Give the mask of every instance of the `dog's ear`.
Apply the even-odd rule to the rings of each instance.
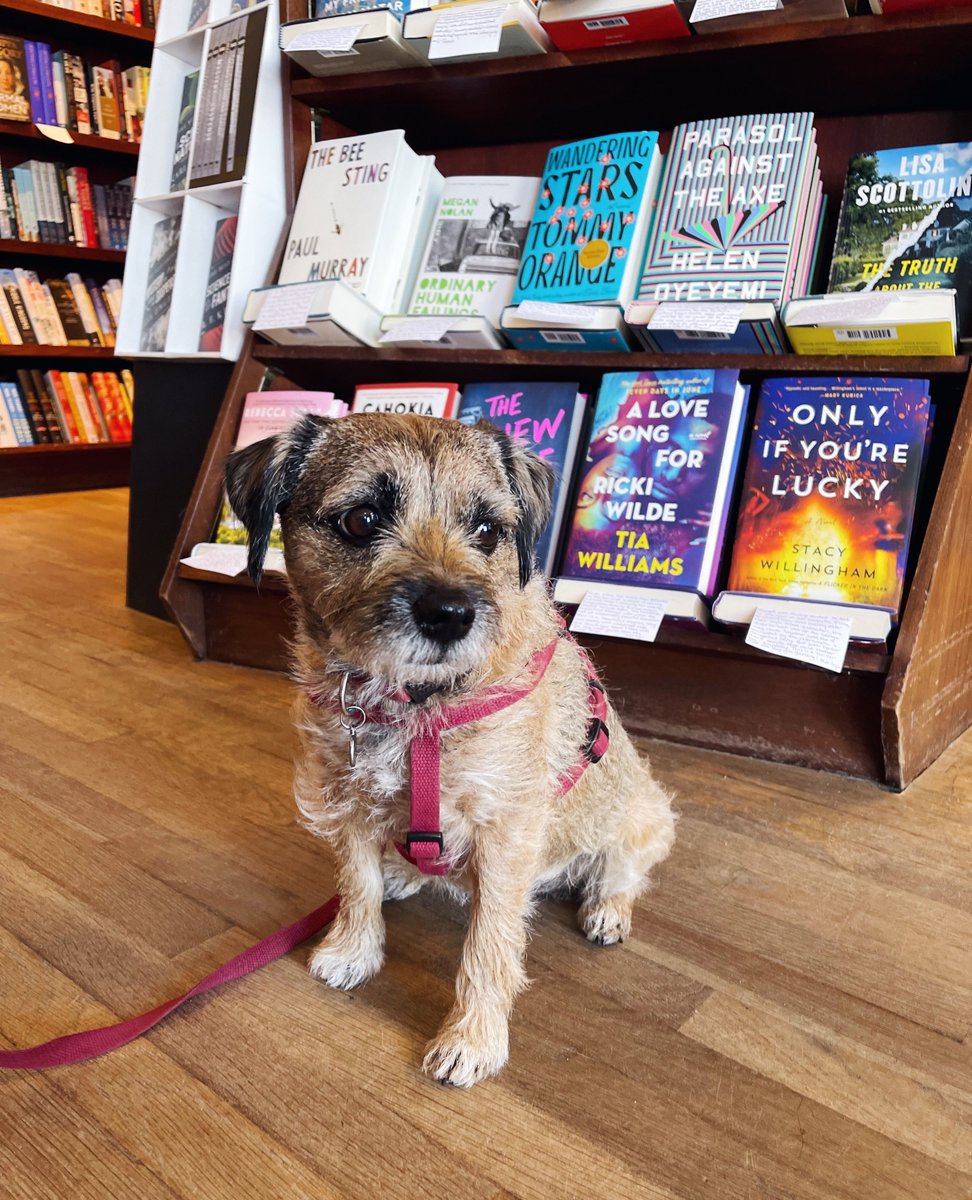
[[[520,587],[525,586],[533,574],[535,546],[551,515],[555,477],[553,469],[528,446],[510,437],[486,420],[480,420],[475,427],[492,437],[499,450],[503,468],[519,509],[519,517],[514,535],[518,558]]]
[[[275,514],[284,510],[300,477],[307,454],[332,419],[306,414],[287,431],[262,440],[231,454],[226,461],[225,474],[227,493],[231,506],[248,533],[248,572],[255,583],[260,583]]]

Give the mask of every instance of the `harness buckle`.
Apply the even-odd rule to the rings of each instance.
[[[599,739],[603,734],[606,744],[609,740],[609,731],[604,721],[597,717],[592,717],[589,721],[587,726],[588,738],[582,748],[582,752],[592,765],[598,763],[606,752],[607,744],[601,752],[596,751],[595,747]]]
[[[406,854],[411,856],[412,852],[412,845],[415,842],[426,843],[434,843],[438,846],[439,856],[442,855],[444,848],[443,836],[441,831],[409,831],[405,837],[405,846]]]

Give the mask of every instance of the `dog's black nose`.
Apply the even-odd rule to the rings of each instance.
[[[462,591],[432,587],[413,600],[412,610],[415,621],[422,634],[432,640],[444,645],[461,640],[466,636],[474,621],[476,611],[470,596]]]

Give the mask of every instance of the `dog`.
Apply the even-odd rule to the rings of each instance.
[[[534,452],[484,421],[474,426],[422,416],[354,414],[335,420],[307,414],[288,431],[231,454],[225,471],[230,502],[249,533],[249,572],[258,584],[275,513],[279,512],[296,621],[293,655],[300,748],[295,770],[295,799],[308,827],[335,848],[340,912],[308,963],[313,975],[335,988],[353,989],[381,969],[384,953],[383,900],[403,899],[429,883],[469,899],[470,913],[452,1010],[425,1052],[422,1070],[435,1081],[466,1087],[500,1071],[508,1059],[509,1020],[515,995],[526,985],[524,962],[531,909],[538,896],[566,886],[580,894],[578,924],[590,942],[603,946],[623,941],[630,931],[633,904],[672,845],[675,825],[670,796],[653,778],[592,678],[587,657],[565,632],[534,560],[534,547],[552,511],[553,472]],[[413,747],[443,715],[474,707],[472,719],[438,734],[439,829],[429,836],[439,869],[430,877],[421,861],[394,848],[408,833],[417,771]],[[591,754],[591,696],[602,703],[601,757]],[[484,695],[506,706],[477,718]]]

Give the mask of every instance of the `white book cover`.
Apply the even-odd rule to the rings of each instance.
[[[403,130],[387,130],[368,135],[321,141],[311,146],[287,240],[278,283],[291,283],[340,278],[383,311],[392,311],[395,292],[401,276],[401,267],[410,251],[406,238],[425,171],[422,159],[406,145]]]
[[[516,176],[461,176],[447,177],[407,311],[415,315],[484,316],[498,327],[504,306],[510,303],[525,240],[539,191],[540,178]]]

